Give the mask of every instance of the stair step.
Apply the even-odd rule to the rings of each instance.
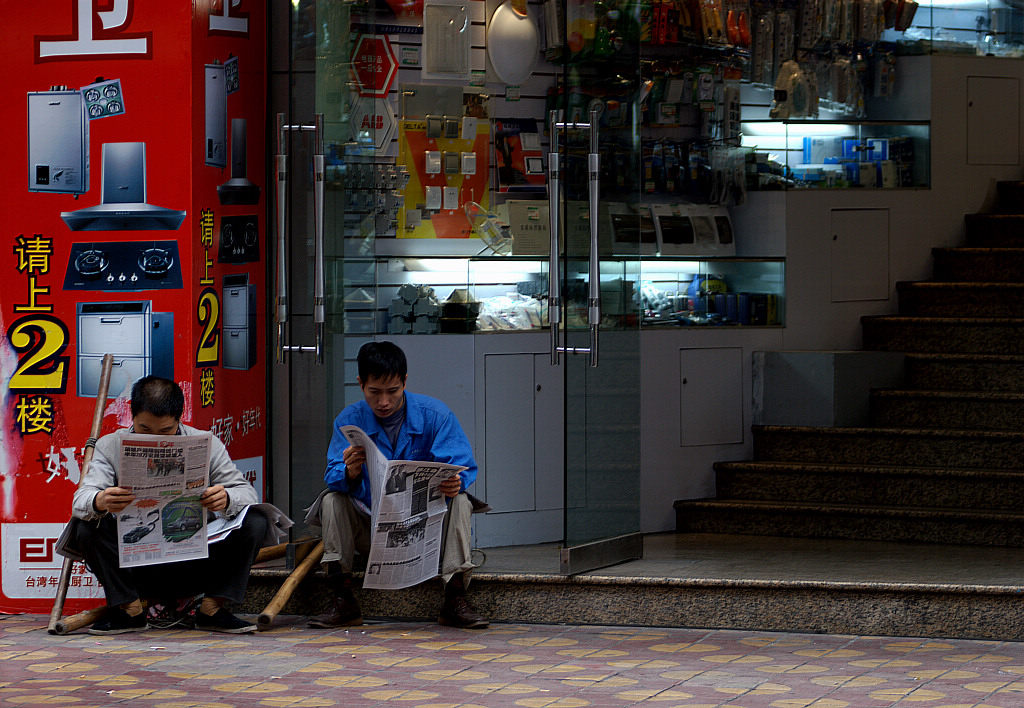
[[[906,382],[907,387],[923,389],[972,390],[1015,392],[1024,391],[1024,355],[949,354],[943,353],[928,354],[913,353],[905,356]]]
[[[982,247],[1024,247],[1024,210],[1017,213],[993,213],[971,214],[965,215],[966,242],[969,246]]]
[[[715,463],[717,500],[765,501],[864,505],[890,507],[921,506],[924,499],[931,506],[983,510],[1024,510],[1024,472],[1014,470],[974,469],[954,469],[911,466],[796,463],[792,462],[738,461]]]
[[[754,456],[756,460],[819,463],[840,463],[870,465],[897,465],[964,468],[1019,469],[1024,458],[1024,433],[999,431],[957,430],[925,430],[882,428],[824,428],[793,426],[753,426]]]
[[[885,427],[1024,431],[1024,393],[956,391],[889,390],[877,389],[870,393],[871,424]]]
[[[915,317],[884,315],[873,315],[861,317],[864,348],[871,350],[913,352],[1006,354],[1024,354],[1024,318],[978,317]]]
[[[1024,318],[1024,283],[976,282],[956,282],[919,281],[915,282],[898,282],[896,286],[900,315],[907,316],[1006,317]]]
[[[911,541],[926,543],[949,543],[990,546],[1024,546],[1024,513],[977,511],[955,509],[863,506],[839,504],[763,502],[704,499],[675,502],[677,532],[686,532],[772,535],[789,537]]]
[[[933,279],[939,281],[1023,282],[1024,282],[1024,248],[932,248]]]
[[[1008,569],[1019,566],[1021,551],[1007,548],[746,536],[742,534],[654,534],[644,537],[644,559],[574,576],[558,575],[557,547],[486,549],[486,563],[474,572],[469,596],[476,609],[494,623],[567,623],[631,627],[642,626],[711,627],[748,630],[912,637],[966,638],[1019,641],[1022,584]],[[438,584],[426,583],[402,590],[355,590],[365,617],[435,622],[441,595]],[[322,572],[310,573],[291,596],[272,628],[287,631],[302,625],[302,615],[319,614],[331,607],[333,594]],[[244,602],[235,612],[258,614],[269,604],[289,575],[287,569],[253,569]],[[537,551],[555,558],[552,570],[538,569]],[[529,562],[501,566],[502,554]],[[668,543],[671,553],[656,553]]]

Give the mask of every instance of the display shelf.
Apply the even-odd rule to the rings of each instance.
[[[520,332],[548,328],[548,259],[540,256],[431,256],[391,255],[328,261],[328,291],[338,294],[326,303],[332,327],[354,334],[426,334]],[[784,321],[784,258],[670,258],[651,256],[642,258],[601,258],[602,327],[609,329],[635,328],[639,322],[644,326],[781,326]],[[567,272],[561,294],[566,303],[565,325],[571,329],[587,327],[588,263],[585,258],[563,259]]]
[[[741,121],[742,145],[750,151],[747,156],[747,187],[756,190],[821,188],[917,189],[930,187],[930,123],[926,121],[857,120],[843,119],[820,120],[808,119],[792,119],[784,120],[756,119]]]

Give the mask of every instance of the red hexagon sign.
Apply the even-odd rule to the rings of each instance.
[[[360,96],[385,98],[397,73],[398,63],[387,35],[370,35],[364,34],[359,37],[355,45],[352,60],[354,73],[359,86]]]

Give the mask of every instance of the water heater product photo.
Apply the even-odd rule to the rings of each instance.
[[[226,137],[227,125],[227,97],[225,68],[223,64],[206,64],[205,69],[205,165],[224,168],[227,164],[227,142]]]
[[[67,90],[28,93],[28,191],[70,194],[83,194],[89,190],[89,121],[86,114],[84,101],[79,91]]]

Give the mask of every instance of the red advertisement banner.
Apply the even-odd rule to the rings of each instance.
[[[265,240],[265,4],[250,0],[147,4],[138,0],[43,0],[29,4],[4,1],[8,97],[23,110],[11,110],[3,142],[10,176],[0,197],[0,381],[0,408],[3,418],[0,458],[0,612],[49,611],[62,560],[53,554],[54,542],[68,519],[96,404],[103,355],[115,357],[101,435],[131,423],[128,394],[135,379],[153,373],[177,380],[186,393],[185,422],[216,433],[262,494],[266,443]],[[65,607],[74,611],[101,602],[102,590],[85,568],[75,567]]]

